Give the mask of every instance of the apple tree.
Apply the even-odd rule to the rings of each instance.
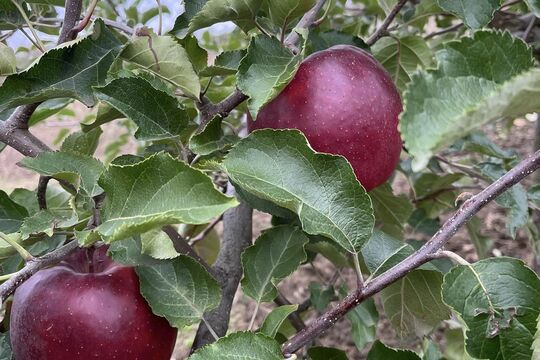
[[[0,188],[0,296],[1,302],[0,359],[171,359],[177,336],[193,326],[188,359],[501,359],[540,359],[540,185],[535,171],[540,167],[540,2],[536,0],[195,0],[175,1],[155,0],[1,0],[0,5],[0,151],[16,150],[23,158],[3,157],[3,164],[22,167],[37,175],[33,188]],[[494,240],[498,236],[529,238],[529,254],[521,258],[506,256]],[[63,128],[55,141],[41,135],[44,124],[59,116],[77,125]],[[498,234],[485,234],[485,207],[505,214]],[[254,304],[239,323],[230,323],[234,299],[243,296]],[[272,217],[265,229],[254,240],[253,219]],[[524,134],[537,134],[530,144],[509,141]],[[302,288],[302,299],[282,283],[286,279]],[[340,341],[320,341],[323,334],[336,332]],[[335,330],[335,323],[348,323],[347,331]],[[320,275],[306,280],[305,268]]]

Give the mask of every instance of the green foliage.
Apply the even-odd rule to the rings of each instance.
[[[100,178],[99,183],[107,194],[103,207],[103,223],[97,229],[107,242],[118,240],[168,224],[174,223],[203,224],[220,215],[227,209],[237,205],[237,201],[224,195],[215,189],[210,179],[202,173],[177,160],[166,154],[157,154],[132,165],[110,165]]]
[[[502,257],[482,260],[474,264],[467,266],[463,265],[456,267],[444,277],[442,292],[444,301],[457,312],[468,328],[466,336],[467,352],[474,357],[494,359],[499,358],[530,359],[532,355],[531,347],[536,329],[538,317],[540,313],[540,280],[537,275],[520,261],[516,259]]]
[[[191,137],[189,143],[190,149],[195,153],[201,155],[208,155],[216,151],[229,147],[237,141],[238,137],[234,135],[226,135],[223,130],[222,127],[223,118],[216,116],[207,124],[201,132]]]
[[[200,321],[205,311],[214,309],[219,303],[221,295],[219,284],[200,264],[190,257],[182,255],[172,260],[162,260],[147,266],[140,266],[136,268],[140,281],[141,293],[148,302],[154,313],[165,317],[171,325],[180,328]]]
[[[78,100],[88,106],[93,106],[96,102],[92,90],[92,86],[103,84],[109,68],[120,49],[121,44],[111,31],[100,19],[94,23],[94,30],[92,34],[82,40],[61,45],[48,51],[37,60],[35,64],[25,71],[8,77],[0,88],[0,111],[20,105],[32,103],[54,98],[70,97]]]
[[[270,229],[266,231],[256,240],[255,244],[245,250],[242,256],[242,264],[244,271],[244,277],[242,281],[242,289],[245,294],[258,302],[265,302],[272,301],[277,295],[277,290],[275,286],[284,278],[291,274],[306,258],[304,247],[309,240],[305,234],[300,230],[294,227],[282,225]]]
[[[403,350],[393,349],[384,345],[381,341],[376,341],[373,345],[367,357],[368,360],[383,360],[387,359],[398,360],[420,360],[420,357],[415,353],[411,351],[407,350]]]
[[[244,332],[236,332],[225,337],[210,345],[204,347],[195,352],[189,359],[192,360],[217,360],[225,358],[235,360],[282,360],[283,356],[280,350],[279,344],[274,340],[260,333]]]
[[[224,166],[232,181],[245,191],[265,200],[271,201],[298,214],[304,231],[313,235],[321,235],[331,238],[349,252],[356,253],[371,235],[373,220],[371,201],[354,176],[351,166],[341,157],[313,152],[305,138],[300,132],[292,130],[262,130],[254,132],[245,139],[241,140],[231,151],[225,161]]]
[[[9,233],[17,232],[19,229],[23,221],[28,215],[28,211],[22,206],[18,204],[9,197],[8,194],[1,190],[0,191],[0,232]]]
[[[278,307],[274,309],[268,314],[263,323],[260,329],[260,332],[269,337],[274,338],[279,330],[280,327],[290,314],[297,310],[298,305],[284,305]]]
[[[0,76],[4,76],[12,74],[17,71],[16,66],[16,60],[14,50],[2,43],[0,43]]]
[[[484,1],[466,0],[438,0],[438,3],[442,9],[455,14],[462,19],[467,26],[474,29],[480,28],[486,26],[491,20],[495,11],[500,7],[500,0],[488,0]]]
[[[349,360],[345,352],[341,350],[334,348],[329,348],[317,346],[308,348],[308,354],[312,360]]]

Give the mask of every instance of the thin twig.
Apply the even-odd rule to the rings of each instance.
[[[202,259],[181,235],[177,232],[175,228],[169,225],[165,225],[162,229],[169,237],[173,243],[174,247],[176,251],[182,254],[187,255],[193,258],[203,266],[208,271],[212,274],[214,274],[214,272],[210,266]]]
[[[462,22],[446,28],[439,31],[434,32],[427,35],[423,38],[426,40],[430,39],[437,36],[445,34],[451,32],[455,31],[461,28],[464,24]]]
[[[45,52],[45,47],[42,42],[28,17],[25,11],[22,7],[17,0],[10,0],[17,9],[23,18],[26,24],[30,30],[35,40],[35,43],[33,42],[36,46],[41,52]]]
[[[311,301],[312,300],[308,299],[301,304],[297,306],[297,310],[290,314],[288,318],[293,326],[297,331],[300,331],[306,327],[305,322],[300,318],[300,313],[304,312],[311,305]],[[275,303],[280,306],[289,305],[293,305],[282,293],[278,291],[278,296],[274,300]]]
[[[399,0],[398,2],[390,12],[383,22],[381,26],[372,34],[366,42],[367,46],[371,46],[377,42],[381,38],[388,34],[388,28],[395,18],[399,12],[408,0]]]
[[[537,19],[537,17],[533,14],[531,17],[531,19],[527,27],[522,36],[523,41],[527,42],[527,40],[530,34],[536,23]]]
[[[213,229],[218,223],[222,221],[223,217],[222,215],[214,220],[202,231],[195,237],[193,239],[189,239],[189,244],[192,246],[196,243],[204,239]]]
[[[318,0],[315,4],[309,11],[305,13],[296,26],[296,28],[301,29],[309,29],[313,24],[316,20],[319,12],[327,0]],[[297,54],[300,50],[298,45],[300,38],[299,34],[293,29],[284,41],[284,45],[290,49],[293,53]]]
[[[20,31],[41,53],[43,53],[46,51],[36,42],[36,40],[29,35],[21,26]]]
[[[296,351],[329,328],[362,301],[374,295],[428,261],[430,261],[433,254],[439,251],[450,238],[483,207],[526,177],[540,168],[540,149],[520,163],[482,191],[464,202],[451,218],[446,221],[436,234],[419,249],[402,261],[382,274],[367,282],[363,288],[355,291],[347,296],[338,304],[313,321],[302,331],[298,333],[282,346],[283,355],[288,356]]]
[[[156,2],[158,6],[158,14],[159,18],[158,29],[158,34],[160,37],[162,33],[163,21],[163,11],[161,6],[161,2],[160,0],[156,0]]]

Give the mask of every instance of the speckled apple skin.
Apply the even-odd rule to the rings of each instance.
[[[169,325],[165,319],[154,315],[145,300],[140,294],[138,277],[132,268],[116,264],[106,256],[106,248],[104,245],[88,255],[86,250],[78,250],[68,259],[55,267],[40,271],[19,287],[15,294],[11,314],[10,336],[15,360],[113,360],[170,360],[176,338],[177,330]]]
[[[272,128],[278,129],[293,128],[301,130],[316,151],[342,155],[350,162],[360,183],[369,191],[389,179],[399,160],[402,144],[398,129],[398,117],[402,109],[400,96],[391,78],[381,65],[368,53],[356,47],[340,45],[312,54],[304,60],[294,78],[282,92],[271,102],[261,109],[255,122],[249,121],[249,130]]]

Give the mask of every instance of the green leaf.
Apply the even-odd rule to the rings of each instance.
[[[174,159],[169,155],[160,153],[149,157],[143,161],[130,165],[111,165],[100,178],[99,183],[107,193],[103,206],[103,214],[104,222],[97,229],[105,238],[105,242],[110,242],[144,232],[168,224],[178,223],[199,224],[208,223],[211,219],[220,215],[226,210],[237,205],[237,201],[233,198],[228,197],[216,190],[210,178],[180,161]]]
[[[34,126],[40,122],[56,114],[63,115],[70,115],[74,116],[76,114],[70,109],[66,109],[67,106],[73,102],[73,99],[67,98],[57,98],[44,101],[39,105],[31,116],[28,123],[29,127]]]
[[[186,50],[171,36],[158,36],[154,34],[135,38],[127,45],[121,53],[120,57],[125,60],[131,62],[178,87],[188,96],[198,100],[200,93],[200,85],[198,77],[193,68]]]
[[[294,55],[276,39],[261,35],[252,38],[246,55],[242,60],[238,69],[237,80],[238,78],[238,88],[245,94],[249,96],[248,107],[252,117],[256,118],[259,109],[268,103],[278,95],[281,91],[293,78],[303,58],[303,54]]]
[[[23,221],[28,215],[28,211],[22,206],[13,201],[4,191],[0,190],[0,231],[8,234],[11,233],[18,232],[21,225]]]
[[[185,110],[181,108],[177,100],[173,97],[162,91],[155,88],[148,82],[141,78],[131,77],[117,78],[103,87],[96,88],[96,95],[99,100],[106,102],[131,119],[138,125],[138,129],[134,136],[140,140],[155,140],[175,137],[179,136],[186,127],[190,120],[189,115]]]
[[[540,207],[540,183],[539,185],[535,185],[530,188],[528,192],[528,196],[529,200],[533,202],[539,207]]]
[[[442,291],[444,301],[456,311],[467,326],[468,330],[466,334],[467,341],[466,346],[467,352],[474,357],[484,359],[530,359],[532,355],[531,347],[540,311],[540,278],[520,260],[504,257],[482,260],[472,265],[466,265],[457,266],[445,276]]]
[[[25,20],[14,4],[10,1],[2,1],[0,4],[0,30],[12,30],[21,27],[26,24]]]
[[[91,156],[94,154],[97,148],[102,131],[99,127],[87,132],[75,132],[69,135],[64,141],[61,146],[60,151],[65,152],[77,153],[82,155]]]
[[[308,55],[320,51],[327,49],[335,45],[349,45],[358,47],[366,49],[368,47],[363,40],[358,37],[342,32],[337,31],[333,30],[323,32],[319,32],[315,31],[309,31],[306,53]]]
[[[525,0],[525,1],[530,9],[533,11],[536,16],[536,17],[540,17],[540,0]]]
[[[477,31],[470,37],[464,37],[458,40],[445,43],[443,49],[436,53],[436,58],[439,66],[436,72],[441,77],[445,76],[449,77],[472,76],[489,80],[501,84],[526,71],[534,65],[531,49],[527,44],[520,39],[512,36],[510,32],[492,31]]]
[[[481,133],[474,133],[463,139],[463,144],[457,144],[461,151],[474,152],[501,159],[508,160],[512,160],[516,158],[516,154],[512,151],[505,150],[501,148],[487,137],[487,136]]]
[[[452,13],[459,17],[469,28],[476,29],[486,26],[491,20],[496,10],[499,8],[500,4],[499,0],[485,0],[481,1],[471,0],[438,0],[439,6],[444,10]]]
[[[466,225],[466,229],[480,259],[484,258],[488,256],[488,252],[492,244],[492,241],[490,237],[481,234],[481,228],[483,224],[481,220],[477,217],[473,217]]]
[[[166,318],[172,326],[179,328],[199,322],[204,312],[216,308],[220,301],[221,293],[219,284],[199,263],[187,256],[182,255],[172,260],[162,260],[150,266],[140,266],[135,269],[139,277],[141,294],[147,301],[155,314]]]
[[[20,229],[20,232],[23,240],[27,239],[30,235],[45,234],[49,236],[49,237],[53,235],[55,229],[69,227],[75,225],[78,221],[77,215],[74,211],[70,210],[54,211],[46,209],[47,210],[42,210],[25,219]]]
[[[310,296],[310,300],[315,310],[322,313],[327,309],[330,302],[336,297],[335,290],[332,286],[327,287],[319,283],[315,282],[310,282],[309,287]]]
[[[36,63],[27,70],[21,73],[12,75],[7,78],[0,88],[0,111],[20,105],[33,103],[49,99],[67,97],[74,98],[89,106],[93,106],[96,102],[92,90],[92,86],[99,85],[105,82],[108,70],[119,51],[121,44],[111,31],[104,24],[101,20],[95,20],[93,34],[79,41],[64,44],[48,51],[39,58]]]
[[[298,228],[286,225],[282,225],[270,229],[262,233],[260,237],[256,240],[255,244],[247,248],[242,255],[242,264],[244,271],[244,277],[241,282],[243,293],[257,301],[258,303],[272,301],[277,295],[277,290],[275,286],[283,279],[295,271],[302,262],[306,260],[306,255],[304,247],[309,240],[305,234]]]
[[[518,229],[525,226],[529,218],[527,192],[521,184],[516,184],[496,198],[496,203],[505,208],[508,209],[508,215],[506,219],[506,231],[512,238],[516,238],[516,233]],[[493,163],[483,163],[478,165],[481,171],[481,173],[492,181],[496,181],[506,172],[501,165]]]
[[[381,293],[381,298],[386,315],[396,332],[401,339],[408,339],[416,337],[423,337],[429,333],[444,320],[448,319],[450,315],[447,306],[443,303],[440,289],[442,285],[442,274],[436,271],[420,270],[415,270],[403,278],[384,289]]]
[[[406,195],[394,195],[391,187],[387,182],[369,192],[370,197],[372,201],[376,222],[380,225],[379,229],[384,232],[390,235],[398,238],[402,236],[403,232],[403,228],[413,211],[413,206]]]
[[[273,23],[285,31],[291,26],[292,22],[312,8],[315,3],[315,0],[306,0],[302,1],[294,0],[281,0],[277,1],[269,0],[265,0],[268,7],[270,17]]]
[[[189,20],[188,34],[200,29],[207,27],[217,23],[228,21],[233,21],[246,31],[254,27],[254,21],[258,10],[263,0],[197,0],[192,7],[196,7],[195,13]],[[188,7],[185,8],[187,12]]]
[[[214,65],[205,68],[200,74],[202,76],[224,76],[236,74],[241,61],[246,55],[246,50],[237,50],[231,51],[224,52],[217,56],[214,62]]]
[[[411,35],[402,38],[386,37],[379,40],[372,48],[373,54],[378,61],[382,64],[391,76],[398,87],[401,91],[405,90],[407,84],[411,79],[411,75],[419,68],[428,68],[432,63],[433,54],[426,41],[420,36]]]
[[[12,74],[17,72],[16,64],[16,60],[14,51],[8,46],[0,42],[0,76],[4,76]]]
[[[379,315],[372,297],[364,301],[349,312],[346,316],[350,322],[352,327],[351,334],[353,340],[358,350],[362,351],[367,344],[376,340],[376,332]]]
[[[219,150],[221,150],[235,143],[239,138],[235,135],[225,135],[222,126],[223,117],[216,116],[209,122],[201,132],[191,137],[189,144],[189,148],[196,154],[203,155],[207,155]]]
[[[179,256],[179,253],[175,249],[171,240],[166,233],[161,230],[159,227],[150,231],[140,235],[141,243],[141,253],[152,257],[156,259],[171,259]]]
[[[342,350],[334,348],[330,348],[318,346],[308,348],[308,355],[311,360],[348,360],[346,353]]]
[[[415,353],[411,351],[407,350],[399,350],[390,348],[386,346],[381,342],[378,339],[373,345],[369,353],[368,352],[367,360],[390,360],[388,359],[397,360],[421,360],[419,356]]]
[[[322,235],[332,239],[349,252],[356,253],[371,236],[374,221],[370,199],[355,177],[350,165],[343,157],[313,152],[303,134],[296,130],[273,130],[267,129],[253,132],[246,138],[240,141],[230,152],[224,162],[224,166],[232,181],[244,190],[264,200],[271,201],[298,214],[304,230],[311,235]]]
[[[278,332],[279,329],[288,316],[294,312],[298,309],[298,305],[285,305],[275,308],[268,314],[263,323],[259,331],[270,338],[274,338]]]
[[[456,329],[449,329],[445,331],[446,348],[445,349],[444,356],[449,360],[475,360],[466,352],[465,345],[465,339],[464,332],[462,328],[458,328]]]
[[[188,358],[191,360],[221,360],[225,359],[232,360],[282,360],[283,358],[278,342],[260,333],[246,332],[236,332],[220,339],[216,342],[201,348]]]
[[[103,171],[103,165],[96,159],[82,154],[63,152],[44,152],[33,158],[24,158],[18,163],[22,166],[43,175],[65,180],[76,187],[80,187],[88,196],[95,196],[103,192],[97,181]]]
[[[122,240],[116,241],[109,245],[108,254],[114,261],[127,265],[134,266],[144,266],[142,265],[152,266],[160,261],[142,253],[142,246],[140,236],[135,236]]]
[[[521,40],[516,39],[507,33],[488,31],[479,31],[474,34],[472,39],[463,39],[459,42],[452,42],[445,45],[445,50],[438,54],[439,69],[415,74],[404,96],[404,111],[401,116],[400,129],[405,145],[413,157],[413,170],[417,171],[426,166],[433,152],[453,143],[460,138],[477,129],[487,122],[507,117],[511,118],[540,110],[540,70],[532,67],[531,50],[526,47]]]

